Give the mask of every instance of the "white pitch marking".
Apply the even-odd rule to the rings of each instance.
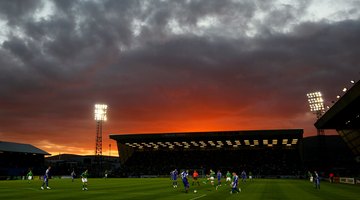
[[[191,200],[193,200],[201,198],[206,196],[208,195],[205,194],[201,195],[201,196],[190,199]]]

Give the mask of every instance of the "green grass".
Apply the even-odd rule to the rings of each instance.
[[[89,178],[88,191],[81,191],[82,184],[80,179],[76,179],[74,183],[69,179],[53,179],[49,180],[49,185],[52,190],[41,190],[40,187],[42,183],[40,180],[33,180],[30,184],[26,181],[0,181],[0,200],[22,199],[31,200],[31,199],[42,200],[73,199],[77,200],[82,199],[105,199],[109,200],[122,199],[127,199],[131,200],[138,199],[149,199],[174,200],[179,199],[183,200],[208,199],[221,200],[230,199],[244,199],[249,200],[264,199],[268,200],[272,199],[281,200],[289,199],[294,200],[299,199],[303,200],[322,199],[359,199],[360,195],[360,186],[355,185],[333,184],[322,182],[320,190],[316,190],[310,182],[303,180],[282,180],[258,179],[251,182],[247,182],[246,184],[240,183],[242,192],[238,194],[230,194],[230,187],[223,185],[217,190],[209,184],[202,184],[199,186],[191,186],[189,193],[185,194],[181,180],[178,181],[179,187],[176,189],[172,188],[170,179],[161,178],[153,178],[113,179],[93,179]],[[193,193],[194,188],[199,192]]]

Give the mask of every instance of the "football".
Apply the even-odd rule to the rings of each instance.
[[[197,190],[194,190],[194,193],[197,193]]]

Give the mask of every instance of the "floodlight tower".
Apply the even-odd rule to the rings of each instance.
[[[315,92],[311,93],[308,93],[307,95],[310,108],[310,111],[316,114],[318,120],[323,114],[325,109],[324,108],[324,103],[323,105],[324,100],[323,100],[321,92]],[[324,130],[322,129],[317,129],[318,133],[318,135],[324,135]]]
[[[94,112],[95,116],[95,120],[97,124],[96,129],[96,144],[95,155],[100,156],[102,156],[102,122],[107,120],[106,114],[107,112],[107,105],[103,104],[95,104],[95,110]]]

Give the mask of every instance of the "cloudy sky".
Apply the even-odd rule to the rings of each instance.
[[[96,126],[93,116],[94,103],[106,103],[109,107],[108,120],[104,125],[103,153],[107,155],[111,143],[113,156],[116,149],[115,142],[108,139],[109,133],[142,133],[221,130],[304,129],[304,136],[316,135],[315,115],[309,112],[306,93],[316,91],[323,91],[326,105],[331,105],[344,86],[349,86],[351,79],[360,80],[360,1],[304,0],[295,1],[287,0],[268,1],[256,0],[160,0],[82,1],[64,0],[52,1],[30,0],[0,0],[0,140],[32,144],[53,154],[64,153],[94,154]]]

